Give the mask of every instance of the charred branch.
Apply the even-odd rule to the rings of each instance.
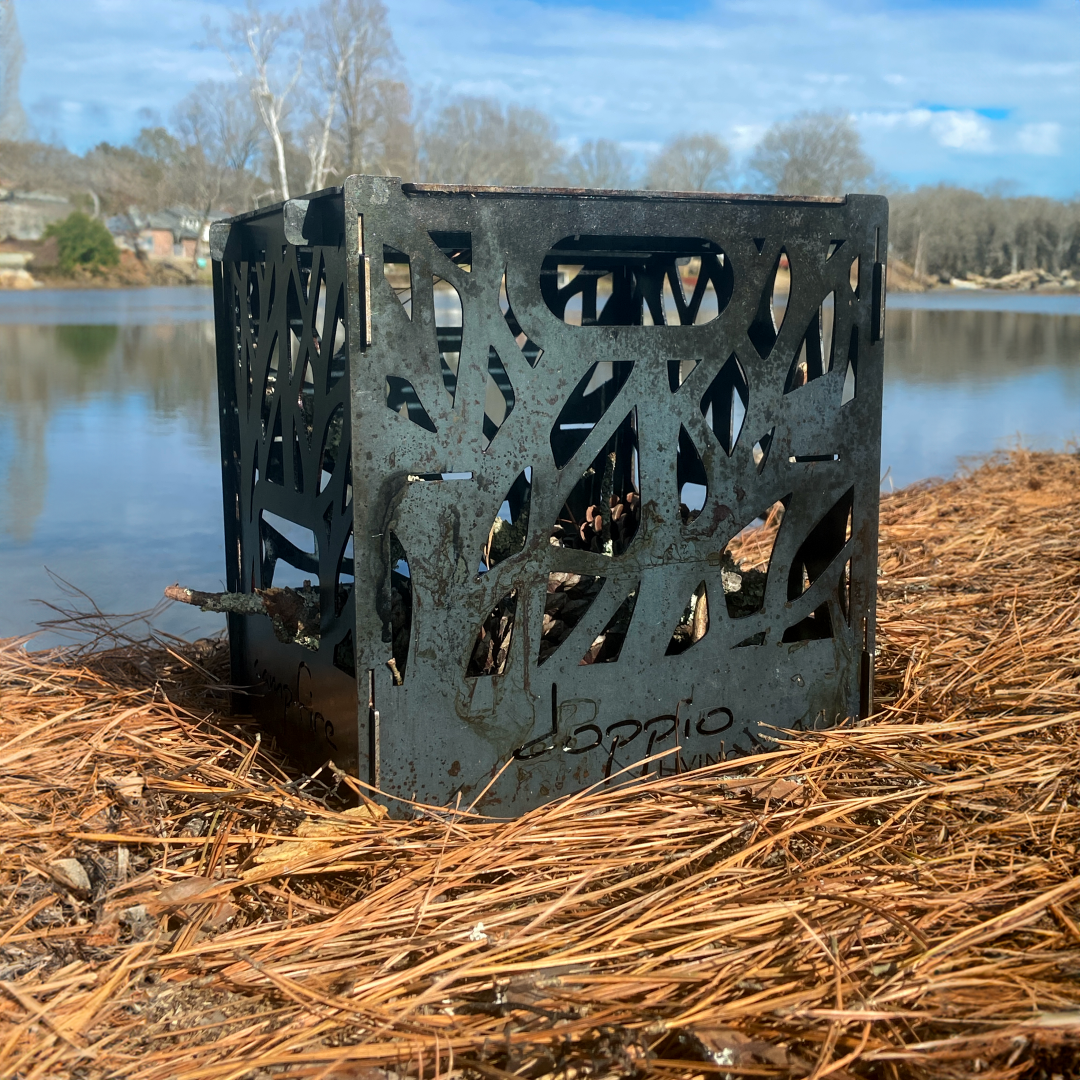
[[[281,642],[298,644],[315,652],[319,648],[321,608],[318,590],[306,582],[302,589],[294,589],[290,587],[257,589],[250,593],[206,592],[185,588],[178,584],[165,588],[164,595],[168,599],[198,607],[205,612],[268,616],[271,620],[276,638]]]

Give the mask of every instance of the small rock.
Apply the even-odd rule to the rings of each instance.
[[[123,924],[133,928],[137,928],[149,919],[149,912],[145,904],[139,904],[124,909],[120,912],[119,921]]]
[[[53,861],[48,868],[50,875],[56,883],[67,889],[81,899],[87,898],[91,891],[91,884],[86,871],[82,864],[75,857]]]

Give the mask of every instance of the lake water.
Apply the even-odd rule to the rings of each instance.
[[[168,583],[222,588],[224,558],[211,294],[208,289],[0,293],[0,636],[25,633],[53,614],[37,600],[86,610],[90,602],[68,593],[60,578],[86,592],[104,612],[137,614],[154,607]],[[1060,449],[1080,438],[1080,298],[943,291],[925,295],[890,295],[887,321],[882,463],[884,489],[954,472],[961,458],[1016,445]],[[215,632],[224,620],[173,603],[153,617],[155,628],[188,637]],[[37,639],[41,645],[58,641],[51,633]],[[130,631],[145,633],[145,623],[135,622]]]

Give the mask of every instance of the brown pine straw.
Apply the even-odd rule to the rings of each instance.
[[[413,820],[384,820],[369,806],[343,813],[321,780],[297,780],[247,723],[220,713],[221,645],[119,647],[86,655],[28,653],[18,640],[0,645],[0,1076],[180,1080],[249,1078],[486,1077],[1069,1077],[1080,1073],[1080,457],[1015,451],[954,480],[912,487],[883,499],[877,716],[853,729],[785,736],[777,752],[676,777],[611,784],[504,823],[419,807]],[[86,868],[91,889],[80,894],[53,864],[74,857]]]

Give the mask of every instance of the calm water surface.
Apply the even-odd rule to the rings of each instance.
[[[84,590],[107,613],[138,613],[155,606],[165,586],[176,581],[198,587],[222,587],[224,562],[211,299],[209,289],[182,288],[115,291],[0,293],[0,637],[28,632],[51,613],[34,600],[87,608],[85,599],[69,597],[50,572]],[[890,295],[887,325],[882,464],[885,491],[925,477],[950,475],[962,458],[1014,445],[1059,449],[1080,438],[1080,298],[942,291],[927,295]],[[171,604],[153,618],[154,627],[187,637],[221,629],[223,619]],[[43,634],[41,645],[59,640]]]

